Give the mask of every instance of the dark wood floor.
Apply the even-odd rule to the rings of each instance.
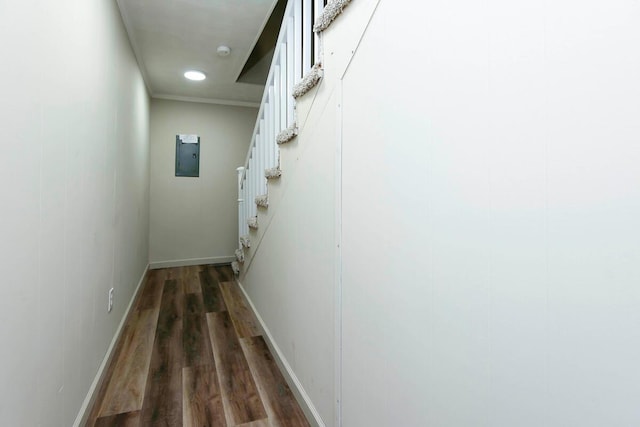
[[[130,427],[165,426],[198,426],[293,427],[309,425],[273,359],[229,266],[196,266],[151,270],[130,314],[87,423],[87,427],[122,426]]]

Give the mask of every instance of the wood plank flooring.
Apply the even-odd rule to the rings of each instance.
[[[305,427],[309,425],[268,349],[255,319],[236,282],[229,266],[190,266],[150,271],[128,318],[90,415],[86,427],[145,427],[149,426],[220,427],[250,426],[255,427]]]

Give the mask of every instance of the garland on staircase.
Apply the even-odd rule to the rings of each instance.
[[[236,259],[239,263],[244,263],[244,251],[240,249],[236,249],[235,253]]]
[[[255,197],[255,202],[258,207],[268,208],[268,195],[264,194],[265,195],[260,195]]]
[[[252,217],[247,220],[247,224],[250,229],[257,230],[258,228],[258,221],[257,216],[253,216],[255,217]]]
[[[298,133],[297,123],[294,123],[285,129],[284,129],[277,135],[276,140],[277,144],[281,145],[290,141],[296,137]]]
[[[265,178],[268,179],[273,179],[280,178],[282,174],[281,168],[277,167],[273,167],[275,168],[271,168],[265,169]]]
[[[237,261],[233,261],[231,264],[231,267],[235,275],[238,276],[240,272],[240,267],[238,262]]]
[[[293,98],[297,99],[301,97],[318,84],[318,83],[322,77],[322,72],[321,63],[316,63],[303,78],[303,79],[294,86],[292,93]]]
[[[330,2],[324,7],[323,11],[314,24],[313,31],[317,33],[324,31],[336,18],[350,2],[352,0],[335,0]]]

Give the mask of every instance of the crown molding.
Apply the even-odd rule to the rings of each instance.
[[[155,99],[174,100],[172,101],[192,102],[221,105],[242,107],[259,108],[260,104],[256,102],[239,101],[219,99],[213,98],[206,98],[190,97],[180,96],[161,94],[152,94],[151,97]]]

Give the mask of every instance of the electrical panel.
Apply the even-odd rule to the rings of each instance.
[[[176,137],[176,148],[175,171],[175,176],[190,177],[199,177],[200,136],[196,135],[178,134]]]

